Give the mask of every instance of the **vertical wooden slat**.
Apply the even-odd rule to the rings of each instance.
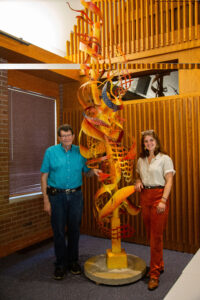
[[[183,41],[186,41],[186,22],[187,18],[186,7],[186,0],[183,0]]]
[[[194,207],[193,205],[194,215],[194,224],[195,228],[194,233],[194,243],[196,244],[198,243],[200,223],[199,220],[199,201],[198,197],[199,193],[200,171],[199,173],[200,166],[200,162],[199,164],[200,158],[199,154],[200,150],[199,143],[200,139],[195,138],[199,136],[198,132],[200,127],[200,102],[200,98],[197,96],[192,99],[192,114],[191,118],[192,124],[192,143],[193,147],[192,148],[193,168],[193,174],[194,178],[193,183]]]
[[[181,20],[180,11],[180,7],[181,5],[179,0],[177,3],[178,8],[177,6],[177,16],[178,14],[177,18],[177,22],[178,36],[178,43],[182,42],[181,41],[181,35],[180,37],[181,31]]]
[[[69,60],[70,52],[70,43],[68,40],[66,43],[66,55]]]
[[[114,57],[114,52],[113,37],[113,31],[114,33],[113,26],[113,5],[112,0],[109,0],[109,46],[110,56],[113,57]]]
[[[146,50],[150,49],[149,48],[149,0],[146,0],[145,11],[146,16],[145,20],[146,36]]]
[[[102,54],[102,58],[105,59],[105,37],[106,39],[105,32],[106,29],[105,28],[105,23],[106,21],[104,20],[101,32],[101,38]],[[102,14],[104,17],[105,19],[105,7],[104,0],[101,0],[101,10]]]
[[[74,34],[72,31],[70,34],[70,60],[73,61],[73,57],[74,51],[73,45],[74,37],[73,39],[74,35]]]
[[[192,132],[191,123],[191,99],[187,99],[187,109],[186,116],[187,114],[186,129],[186,136],[187,154],[187,171],[188,193],[188,199],[190,199],[190,204],[189,202],[187,203],[188,213],[188,241],[190,245],[193,243],[193,209],[190,208],[193,207],[193,190],[192,177],[193,179],[192,172],[192,168],[191,161],[192,163],[191,147],[190,149],[191,142],[190,140]]]
[[[116,3],[118,4],[117,8],[118,18],[118,45],[120,48],[121,50],[122,48],[122,15],[121,6],[121,2],[120,0]]]
[[[171,44],[174,44],[174,33],[175,29],[174,24],[174,3],[175,2],[171,1]]]
[[[164,44],[164,37],[163,22],[163,3],[161,0],[160,5],[160,46],[162,47]]]
[[[113,7],[114,13],[114,55],[116,56],[117,51],[118,37],[118,29],[117,24],[118,26],[117,18],[118,20],[117,15],[117,4],[115,0],[114,2],[114,9]]]
[[[140,46],[142,48],[140,48],[142,52],[144,49],[144,4],[143,0],[141,0],[140,3],[140,21],[141,27],[140,25],[141,30],[141,34],[140,37],[141,41]]]
[[[188,229],[188,221],[187,214],[188,210],[187,201],[187,192],[188,188],[187,179],[187,157],[185,161],[185,162],[182,166],[181,173],[182,177],[181,180],[181,184],[184,188],[184,192],[182,195],[182,205],[180,206],[182,217],[182,239],[183,243],[187,243]],[[181,149],[187,149],[186,145],[187,145],[186,139],[187,135],[186,132],[187,116],[187,98],[183,98],[182,101],[182,116],[183,120],[181,126],[182,124],[181,139]],[[181,150],[181,161],[183,161],[186,153],[186,151],[184,151],[184,154]]]
[[[122,18],[122,50],[125,55],[126,53],[126,33],[125,18],[125,0],[121,0],[121,4]]]
[[[81,34],[84,34],[84,22],[81,18],[80,24],[80,28]],[[82,50],[81,52],[81,63],[84,63],[85,58],[85,54]],[[83,14],[80,15],[83,17]]]
[[[159,47],[159,5],[158,1],[156,1],[155,6],[155,47]]]
[[[101,23],[99,40],[101,41],[99,41],[100,43],[101,46],[101,42],[102,36],[101,34],[102,30],[102,21],[101,21],[99,16],[97,16],[97,22],[100,22]],[[100,10],[101,12],[101,1],[98,1],[96,4],[97,6]],[[100,47],[100,51],[101,53],[101,49]]]
[[[189,40],[192,40],[192,5],[193,5],[191,1],[189,1]]]
[[[166,7],[165,5],[166,15],[165,13],[166,17],[166,45],[170,44],[169,43],[169,3],[170,2],[166,1]]]
[[[136,28],[136,50],[138,53],[139,49],[139,4],[138,0],[135,0],[135,12]]]
[[[134,3],[136,2],[132,1],[131,2],[131,12],[132,28],[132,37],[131,50],[133,54],[135,51],[136,46],[135,45],[135,7]]]
[[[80,63],[81,63],[81,53],[79,49],[80,45],[79,47],[80,41],[80,36],[79,35],[81,31],[80,24],[80,19],[78,19],[77,26],[77,49],[78,53],[77,62]]]
[[[194,10],[195,16],[194,18],[195,22],[195,39],[198,39],[198,6],[199,4],[196,0],[195,2],[195,6]]]
[[[89,36],[93,35],[93,26],[89,25],[88,26],[88,30]],[[89,14],[88,15],[92,22],[94,22],[94,13],[93,15],[92,11],[89,10]]]
[[[130,9],[131,11],[130,1],[127,1],[126,4],[126,33],[127,49],[126,53],[129,54],[131,53],[131,42],[130,27],[131,22],[130,21]]]
[[[78,50],[77,43],[77,25],[74,25],[74,41],[73,39],[74,47],[74,62],[77,63],[78,61],[78,53],[77,48]]]
[[[108,0],[104,0],[105,10],[105,16],[104,20],[105,24],[105,42],[106,54],[106,58],[109,58],[109,21],[108,6]]]
[[[150,9],[151,23],[150,27],[151,29],[151,50],[154,46],[154,19],[153,15],[154,17],[153,6],[153,0],[150,0]]]
[[[84,21],[83,25],[84,29],[84,33],[88,35],[89,33],[89,27],[86,21],[85,23]],[[85,12],[88,16],[88,9],[85,9]],[[87,54],[84,53],[84,58],[86,59],[87,58]],[[89,56],[89,60],[88,62],[89,64],[91,60]]]
[[[165,102],[168,107],[168,123],[167,130],[166,134],[168,134],[166,140],[167,144],[169,140],[169,145],[167,149],[168,152],[173,161],[173,162],[175,166],[176,160],[176,156],[177,152],[174,152],[178,150],[178,145],[179,147],[178,141],[175,137],[177,132],[177,120],[178,122],[177,113],[177,103],[173,100],[174,101]],[[177,205],[177,201],[174,201],[175,197],[175,186],[174,188],[176,178],[173,178],[173,185],[170,197],[171,215],[171,226],[169,234],[169,238],[173,241],[177,241],[177,235],[178,237],[177,229],[176,211]],[[175,143],[176,140],[176,145]]]

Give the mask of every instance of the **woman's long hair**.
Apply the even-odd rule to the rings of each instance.
[[[157,154],[161,152],[162,153],[166,154],[166,153],[162,148],[160,141],[157,134],[153,131],[155,130],[148,130],[143,132],[142,131],[141,146],[141,150],[140,157],[143,158],[148,157],[149,155],[149,150],[146,149],[144,145],[144,140],[146,136],[152,136],[156,141],[156,147],[154,151],[154,155],[156,156]]]

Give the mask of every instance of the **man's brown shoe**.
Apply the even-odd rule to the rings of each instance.
[[[149,290],[153,290],[157,288],[159,284],[159,280],[154,278],[150,278],[149,282],[148,283],[148,288]]]

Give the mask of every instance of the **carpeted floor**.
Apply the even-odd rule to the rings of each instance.
[[[18,252],[3,258],[0,261],[0,300],[76,300],[81,299],[86,300],[128,300],[132,299],[137,300],[162,300],[193,256],[192,254],[185,253],[167,250],[164,250],[165,272],[161,275],[159,288],[153,291],[147,290],[147,280],[145,277],[135,283],[122,286],[114,286],[98,285],[82,275],[73,275],[68,273],[62,281],[57,281],[51,278],[54,270],[54,253],[52,241],[47,241],[40,244]],[[111,240],[82,235],[80,239],[80,260],[82,267],[87,259],[93,256],[106,253],[106,249],[111,247]],[[122,243],[122,247],[125,248],[126,253],[138,256],[146,261],[147,265],[149,264],[149,247],[130,243]]]

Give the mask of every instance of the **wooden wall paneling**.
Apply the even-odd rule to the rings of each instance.
[[[17,70],[8,70],[8,85],[10,85],[14,87],[17,87],[24,90],[29,90],[34,92],[41,93],[47,96],[53,97],[57,99],[59,98],[59,87],[58,83],[50,81],[47,80],[36,76],[34,76],[27,71],[28,72],[25,72]],[[41,70],[41,76],[44,70]]]
[[[176,172],[170,198],[170,209],[168,223],[165,235],[165,247],[180,251],[193,252],[197,250],[200,241],[199,230],[200,217],[199,206],[199,196],[200,190],[199,186],[200,152],[199,142],[200,136],[200,96],[187,95],[185,96],[171,96],[164,98],[150,99],[126,102],[124,102],[124,109],[121,116],[126,120],[124,126],[125,131],[124,144],[128,146],[131,144],[131,136],[135,136],[138,156],[140,149],[141,131],[148,129],[155,129],[159,136],[162,144],[170,156],[173,160]],[[92,179],[85,179],[84,190],[85,204],[82,228],[88,234],[103,236],[103,234],[97,229],[97,225],[93,215],[93,197],[99,185]],[[135,234],[129,241],[146,244],[147,242],[146,233],[142,219],[141,214],[137,216],[122,216],[123,222],[128,222],[135,230]],[[78,129],[81,125],[82,115],[81,111],[74,112],[71,111],[66,114],[67,121],[74,127],[77,122],[76,134],[78,134]],[[139,195],[136,193],[130,197],[134,203],[139,204]]]
[[[184,47],[186,47],[185,43],[199,38],[199,14],[200,6],[198,1],[188,1],[186,0],[173,2],[175,1],[133,0],[114,0],[101,0],[96,3],[101,10],[101,11],[105,21],[101,33],[102,56],[103,60],[109,56],[116,59],[116,46],[118,45],[125,54],[132,54],[146,50],[160,47],[173,45],[175,42],[180,44],[184,42]],[[71,33],[70,42],[67,51],[76,60],[76,51],[79,51],[78,46],[79,42],[76,33],[77,28],[75,26],[74,35]],[[88,24],[84,21],[82,33],[88,33]],[[96,18],[90,11],[89,15]],[[87,8],[84,12],[88,13]],[[113,39],[114,41],[114,50],[113,47]]]

